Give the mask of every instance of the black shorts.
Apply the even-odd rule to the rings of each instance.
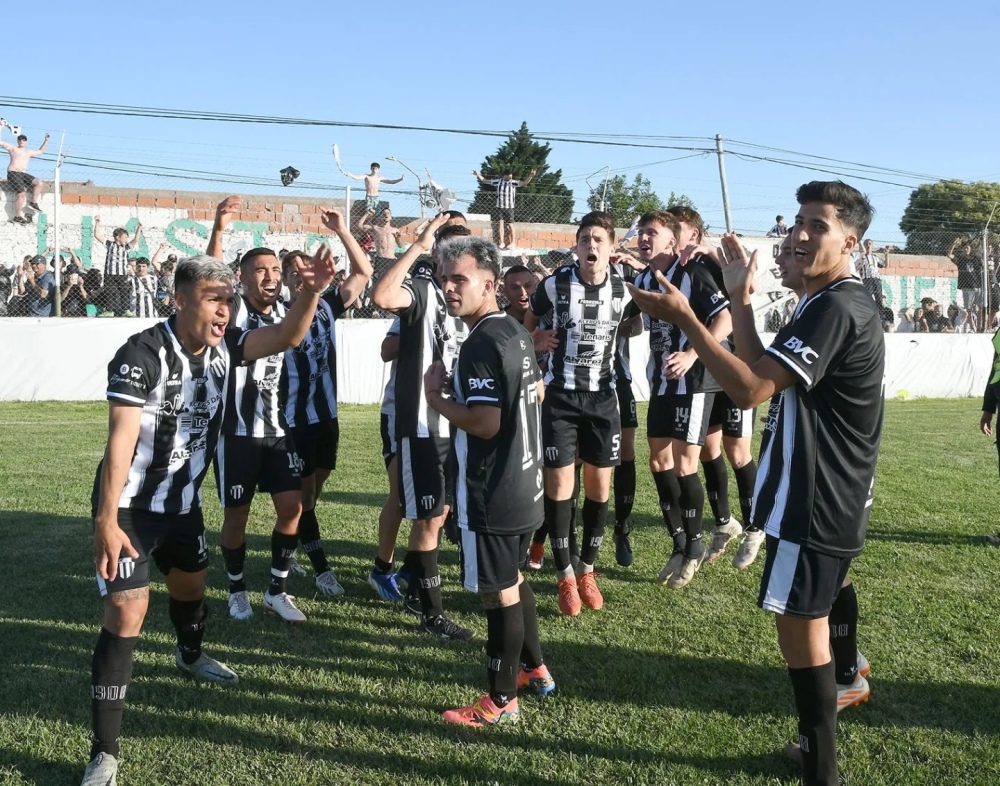
[[[623,378],[619,378],[616,384],[616,391],[622,429],[638,427],[636,399],[632,390],[631,382]]]
[[[617,394],[613,391],[591,392],[558,390],[547,391],[542,404],[542,425],[545,456],[544,467],[557,468],[574,464],[577,456],[583,461],[596,467],[609,467],[620,465],[621,424]]]
[[[184,572],[196,573],[206,569],[209,559],[202,511],[199,507],[186,514],[164,514],[118,509],[118,524],[140,556],[135,559],[124,555],[119,558],[116,578],[112,581],[107,581],[98,575],[96,579],[101,596],[132,589],[149,586],[149,557],[153,558],[159,571],[165,576],[174,568]]]
[[[734,438],[747,438],[753,435],[753,426],[756,415],[756,408],[744,410],[735,405],[725,392],[716,392],[709,420],[709,428],[721,425],[724,436]]]
[[[395,437],[395,417],[394,413],[381,413],[380,420],[380,432],[382,440],[382,453],[386,468],[397,453],[397,445]]]
[[[7,181],[12,190],[18,194],[32,190],[35,178],[30,174],[26,172],[8,170],[7,175]]]
[[[451,444],[447,437],[421,437],[417,438],[403,437],[398,441],[397,468],[399,487],[400,508],[403,517],[410,520],[432,519],[442,515],[447,501],[447,470],[450,464]]]
[[[332,471],[336,469],[340,433],[338,419],[334,419],[291,429],[296,450],[301,461],[300,474],[302,478],[310,477],[318,469]]]
[[[502,221],[508,223],[513,223],[513,208],[506,208],[494,207],[491,212],[491,216],[494,221]]]
[[[516,586],[518,582],[518,573],[526,564],[532,532],[508,535],[480,533],[462,529],[459,543],[462,585],[470,592],[493,593]]]
[[[678,440],[693,445],[704,445],[709,425],[709,420],[715,393],[700,393],[654,395],[650,400],[647,413],[647,438]]]
[[[258,489],[263,493],[274,494],[301,489],[300,473],[302,462],[291,437],[264,438],[220,435],[216,454],[213,461],[219,498],[224,508],[234,508],[249,505]]]
[[[766,539],[767,552],[757,604],[763,609],[777,614],[810,619],[816,619],[828,616],[850,567],[852,557],[839,557],[819,553],[807,547],[768,535]]]

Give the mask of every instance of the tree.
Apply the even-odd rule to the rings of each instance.
[[[906,252],[911,253],[947,254],[957,238],[971,243],[974,247],[981,248],[981,235],[995,204],[1000,203],[1000,183],[984,182],[965,183],[958,180],[945,180],[932,184],[923,184],[911,193],[910,198],[899,225],[907,239]],[[1000,208],[992,221],[1000,222]]]
[[[600,210],[603,198],[605,212],[611,213],[616,227],[629,227],[636,216],[652,210],[662,210],[679,204],[695,209],[693,202],[683,194],[678,196],[672,191],[666,203],[653,191],[650,180],[638,172],[630,185],[624,175],[616,175],[608,179],[607,184],[593,190],[588,199],[588,206],[593,210]]]
[[[520,129],[512,132],[493,155],[487,157],[481,165],[479,171],[487,179],[499,178],[506,172],[512,172],[516,180],[526,178],[533,168],[538,171],[531,183],[518,189],[516,196],[514,219],[519,222],[569,223],[573,206],[573,196],[571,190],[561,183],[562,170],[550,172],[547,159],[551,150],[548,143],[542,144],[533,140],[526,123],[522,123]],[[491,213],[496,203],[496,189],[489,185],[480,184],[468,209],[470,213]]]

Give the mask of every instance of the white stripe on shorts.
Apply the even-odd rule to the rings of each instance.
[[[762,605],[762,609],[783,615],[786,611],[798,564],[801,545],[778,539],[777,549],[768,580]]]
[[[685,440],[686,444],[697,444],[701,438],[702,426],[705,418],[711,414],[705,412],[705,393],[693,393],[691,403],[691,413],[688,422],[688,428]]]
[[[478,593],[478,571],[477,538],[476,533],[464,528],[460,528],[463,585],[468,592]]]
[[[748,438],[752,436],[754,423],[753,424],[754,413],[754,409],[748,409],[742,410],[739,438]]]
[[[403,518],[411,520],[419,519],[413,476],[413,467],[411,449],[411,438],[403,437],[399,442],[399,457],[402,482],[401,495]]]

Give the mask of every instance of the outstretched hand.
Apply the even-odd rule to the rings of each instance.
[[[424,249],[429,251],[433,246],[437,231],[450,219],[449,213],[440,213],[433,218],[421,233],[416,242]]]
[[[731,233],[727,233],[722,236],[722,253],[719,260],[726,288],[732,300],[745,300],[756,291],[755,275],[757,268],[757,253],[756,249],[748,258],[745,249],[737,236]]]
[[[321,220],[323,225],[335,233],[342,234],[348,232],[348,226],[343,214],[335,208],[321,209]]]
[[[303,261],[302,257],[296,257],[295,262],[298,274],[302,282],[303,289],[320,296],[332,283],[335,277],[335,260],[329,247],[323,243],[308,262]]]
[[[223,229],[230,224],[240,211],[242,207],[243,201],[242,197],[238,195],[231,195],[221,202],[217,207],[215,222],[218,229]]]

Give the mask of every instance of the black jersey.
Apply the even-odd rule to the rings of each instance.
[[[668,379],[663,367],[664,359],[672,353],[687,350],[690,345],[688,337],[680,327],[643,314],[644,325],[649,333],[650,352],[646,370],[651,396],[717,391],[721,389],[700,360],[696,360],[685,376],[674,380]],[[709,325],[714,317],[729,306],[729,300],[704,265],[693,263],[681,265],[678,258],[665,273],[664,277],[688,299],[697,318],[704,325]],[[653,292],[664,292],[650,267],[636,278],[635,285],[638,289]]]
[[[401,285],[411,293],[411,304],[400,313],[400,341],[395,380],[396,438],[450,437],[449,422],[428,406],[424,390],[423,377],[428,367],[438,359],[444,363],[447,373],[451,372],[468,329],[461,320],[448,316],[442,292],[434,280],[423,275],[415,275]]]
[[[221,426],[232,364],[241,362],[246,331],[234,328],[227,329],[221,344],[194,356],[183,348],[175,333],[175,316],[133,336],[117,352],[108,367],[108,401],[142,408],[140,431],[127,480],[119,501],[119,507],[155,513],[184,514],[201,505],[201,485],[215,451]],[[101,470],[99,465],[95,485],[96,492]]]
[[[794,374],[798,382],[780,392],[772,404],[765,422],[752,516],[753,523],[772,535],[834,556],[855,557],[862,549],[872,505],[875,472],[883,421],[884,340],[879,313],[868,291],[858,279],[841,279],[802,301],[792,322],[780,329],[766,353]]]
[[[456,493],[458,525],[476,532],[507,535],[531,532],[541,524],[544,516],[543,499],[542,444],[537,386],[539,374],[530,334],[516,320],[501,311],[482,318],[473,328],[462,346],[453,378],[455,401],[473,406],[483,405],[500,408],[500,429],[492,439],[483,439],[457,429],[455,443],[458,466]]]
[[[534,314],[540,317],[552,310],[552,325],[557,331],[558,346],[549,355],[545,384],[550,389],[594,392],[615,390],[614,358],[619,325],[626,317],[631,298],[622,279],[610,266],[604,281],[598,285],[589,285],[580,280],[578,263],[562,267],[543,281],[531,298],[530,306]]]
[[[308,333],[299,345],[285,352],[284,372],[281,377],[281,392],[284,403],[287,426],[293,428],[337,419],[337,366],[335,320],[345,313],[346,309],[339,287],[320,298]]]
[[[280,403],[280,392],[282,371],[284,364],[284,352],[259,359],[247,365],[242,364],[234,366],[223,423],[223,433],[227,435],[274,438],[284,436],[287,426],[283,409]],[[247,330],[275,324],[281,321],[287,312],[287,307],[279,301],[273,305],[269,315],[256,309],[242,297],[238,297],[234,306],[231,324],[236,327]]]

